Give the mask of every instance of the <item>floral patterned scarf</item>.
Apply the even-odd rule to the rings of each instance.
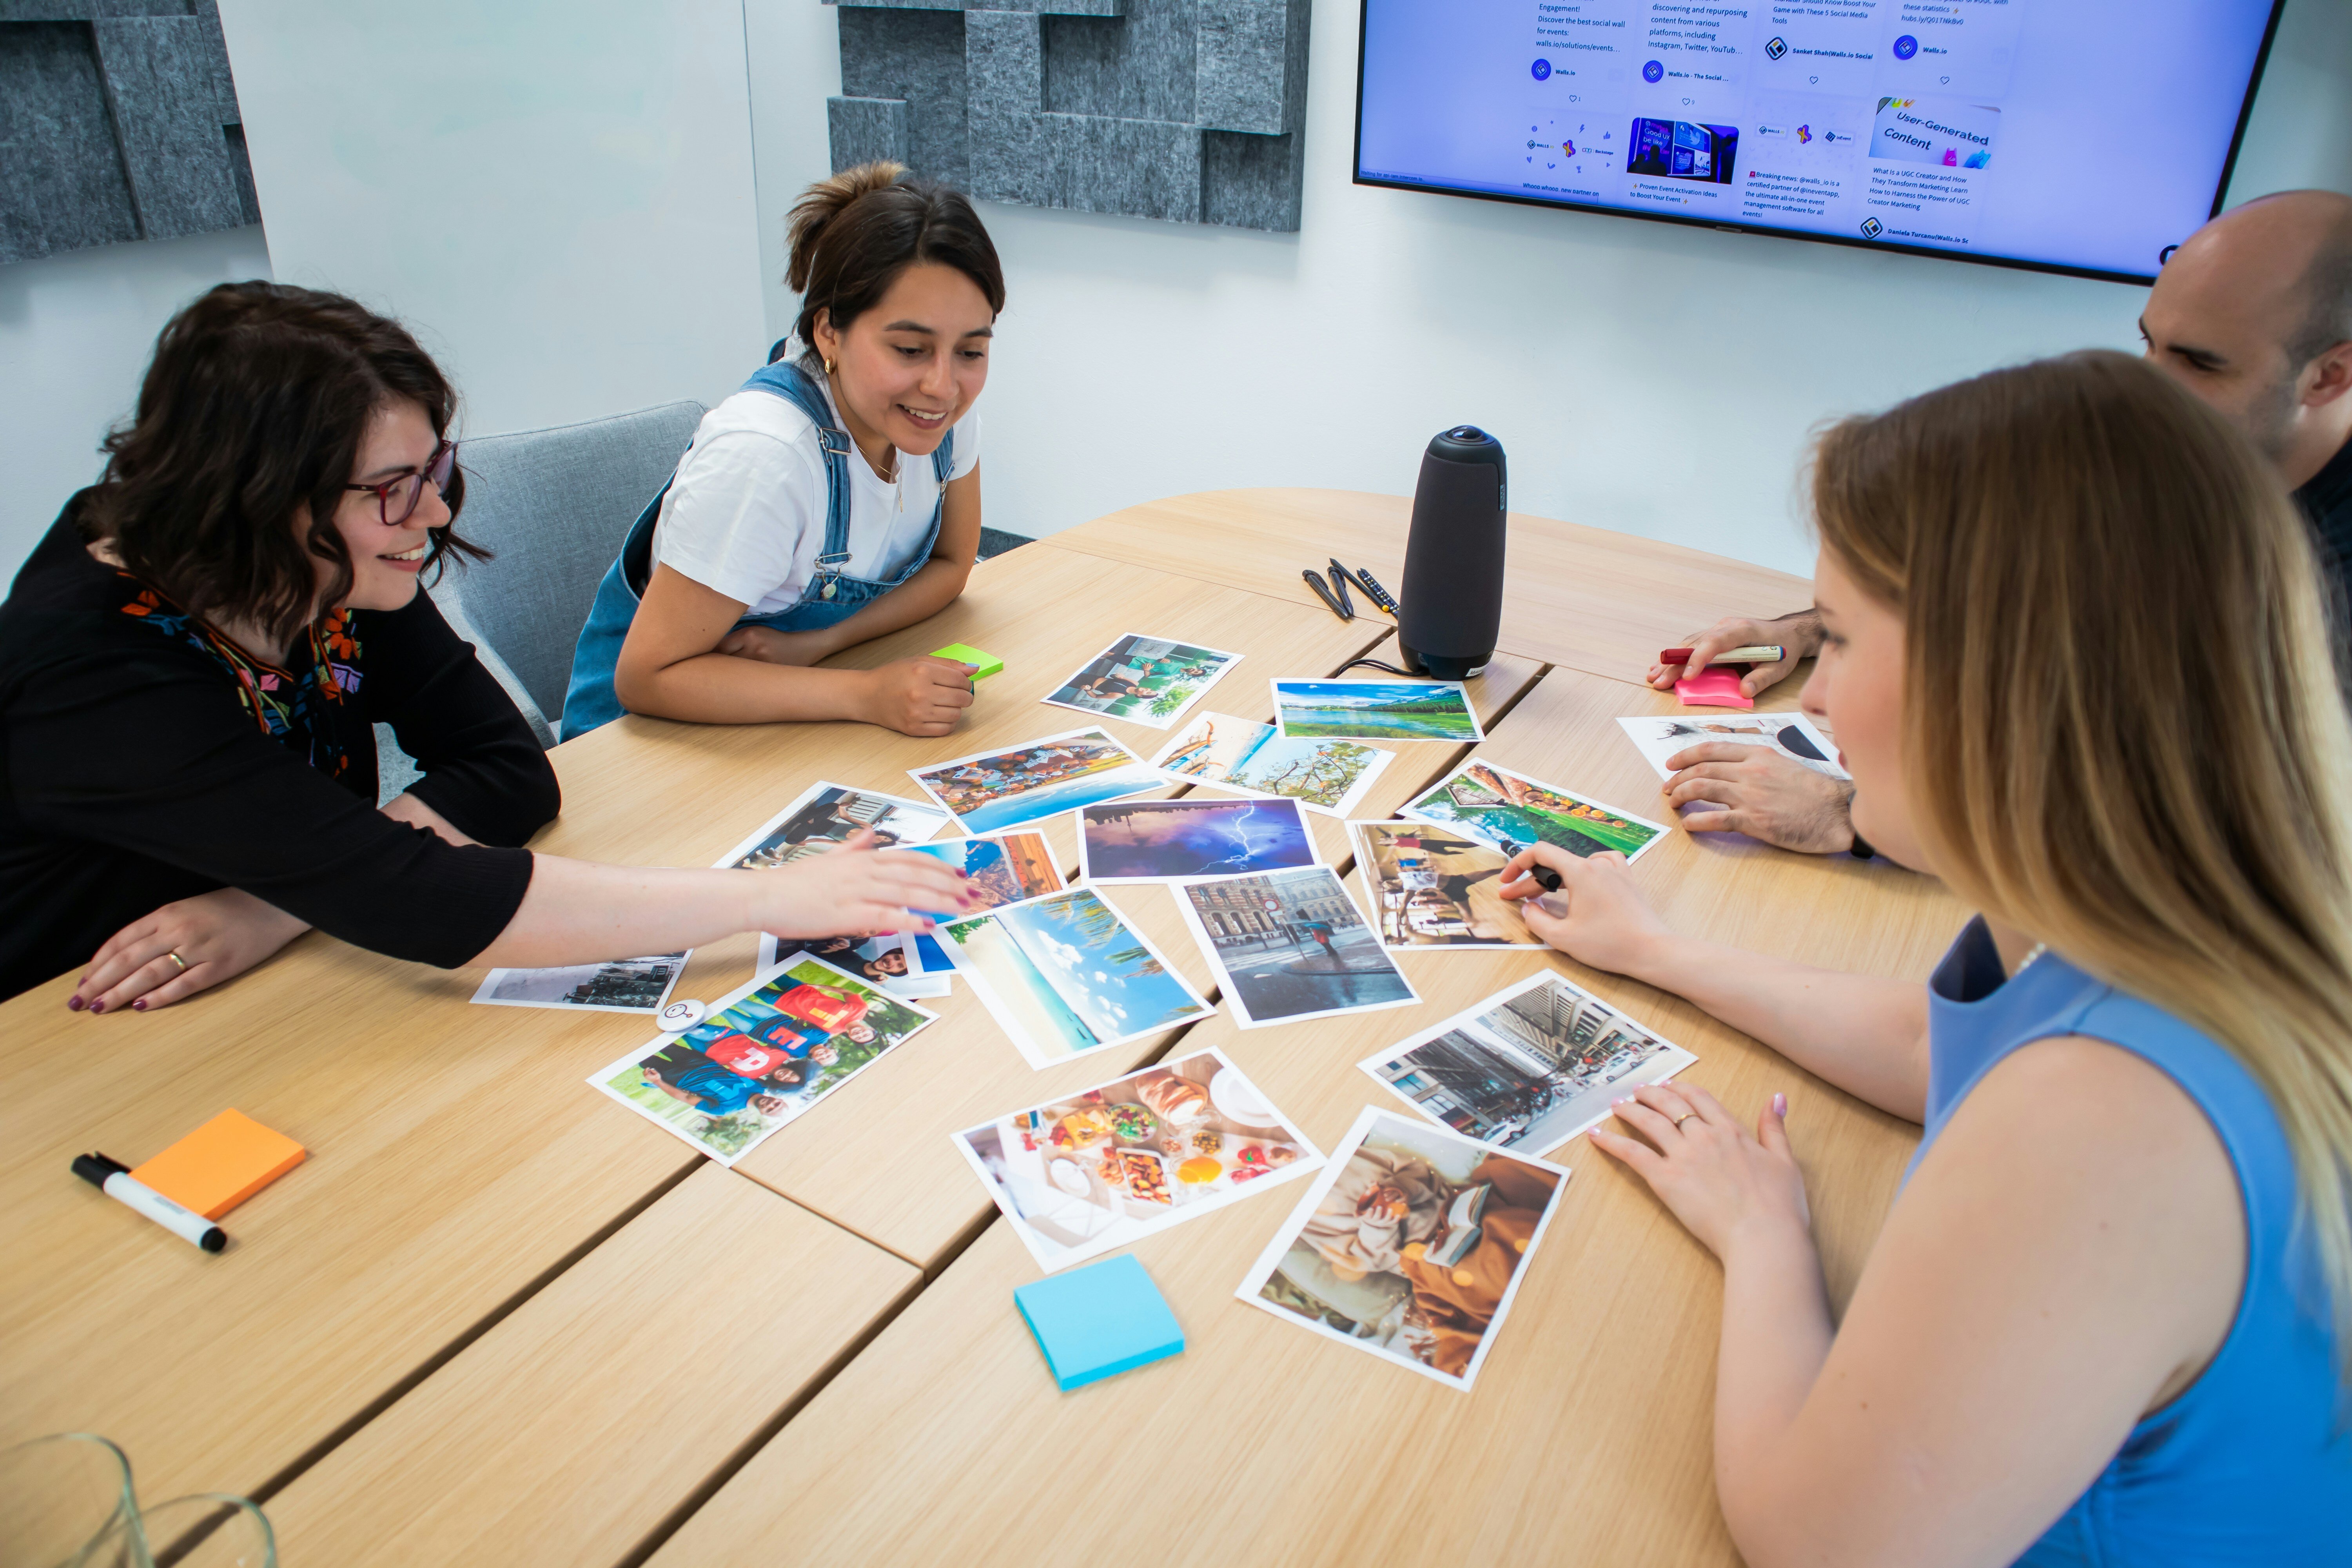
[[[135,591],[119,606],[124,614],[207,655],[233,679],[242,706],[264,734],[291,747],[299,742],[307,748],[309,763],[337,780],[348,774],[352,762],[348,748],[321,721],[327,709],[342,704],[362,684],[361,650],[349,610],[338,607],[306,630],[310,668],[299,675],[259,660],[155,590],[126,574],[119,574]]]

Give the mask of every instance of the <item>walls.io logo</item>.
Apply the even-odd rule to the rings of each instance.
[[[1879,220],[1874,216],[1865,218],[1860,226],[1860,231],[1865,237],[1874,239],[1884,232],[1884,226]]]
[[[1788,47],[1782,37],[1775,37],[1765,45],[1764,52],[1769,60],[1778,61],[1787,54]]]

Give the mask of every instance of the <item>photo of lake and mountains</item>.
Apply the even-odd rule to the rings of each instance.
[[[1483,730],[1461,682],[1346,679],[1320,680],[1273,680],[1271,684],[1276,723],[1283,737],[1444,741],[1473,743],[1484,739]]]

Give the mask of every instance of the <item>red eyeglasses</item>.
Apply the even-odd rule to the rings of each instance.
[[[419,504],[425,483],[429,479],[438,494],[446,498],[456,469],[457,443],[443,438],[425,467],[376,485],[347,484],[347,490],[373,492],[378,498],[381,521],[389,528],[404,524]]]

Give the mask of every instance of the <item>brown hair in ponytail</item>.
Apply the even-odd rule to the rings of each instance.
[[[906,268],[921,262],[946,265],[964,273],[978,288],[993,313],[1002,311],[1005,296],[1001,266],[992,241],[967,197],[949,186],[906,177],[905,168],[894,163],[876,162],[850,168],[809,186],[790,213],[788,285],[803,298],[794,331],[803,343],[811,343],[820,311],[838,332],[878,303]]]

